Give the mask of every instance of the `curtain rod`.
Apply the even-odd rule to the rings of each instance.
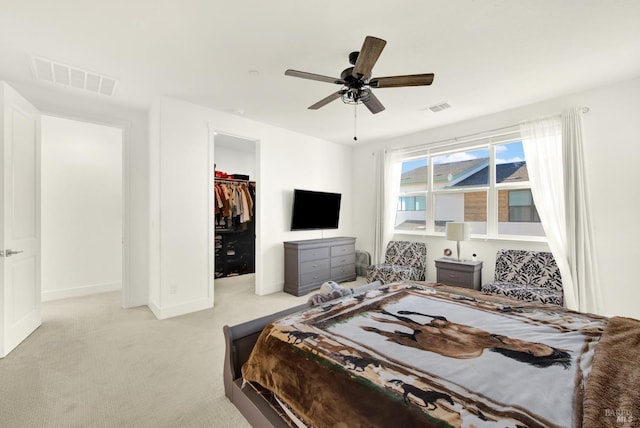
[[[450,138],[432,142],[428,143],[423,143],[411,146],[404,147],[396,149],[390,149],[391,151],[398,150],[406,150],[416,148],[424,148],[425,145],[432,146],[447,142],[460,142],[460,140],[473,139],[474,137],[478,137],[484,134],[490,134],[514,128],[520,125],[519,123],[511,125],[493,129],[463,136]],[[579,107],[578,110],[585,114],[589,112],[589,107]],[[552,116],[560,115],[561,113],[549,115]]]

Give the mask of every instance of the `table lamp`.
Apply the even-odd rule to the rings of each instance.
[[[461,261],[460,254],[460,241],[468,241],[470,238],[470,223],[462,222],[447,222],[446,225],[446,239],[448,240],[457,241],[457,261]]]

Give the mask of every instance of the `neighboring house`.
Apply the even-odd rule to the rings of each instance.
[[[487,192],[483,189],[487,187],[489,182],[489,158],[479,158],[468,160],[434,165],[433,184],[434,192],[450,189],[467,189],[471,191],[445,194],[441,192],[436,200],[435,219],[435,231],[443,231],[447,221],[462,221],[483,224],[487,222]],[[528,184],[529,179],[526,162],[521,161],[496,165],[496,184],[511,183],[524,183],[523,188],[498,190],[498,220],[499,224],[514,223],[541,223]],[[401,177],[399,201],[396,222],[397,229],[420,229],[425,227],[426,213],[426,198],[428,166],[423,166],[404,172]],[[479,191],[472,190],[477,187]]]

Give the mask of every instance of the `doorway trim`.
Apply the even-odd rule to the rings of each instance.
[[[209,269],[208,273],[211,296],[214,297],[215,255],[215,219],[211,210],[215,203],[215,192],[214,188],[215,172],[215,135],[222,134],[239,139],[249,141],[254,143],[255,166],[255,172],[256,176],[254,180],[256,183],[255,203],[259,210],[263,209],[261,205],[260,166],[260,139],[243,135],[216,128],[208,121],[209,146],[208,203],[209,209],[207,213],[209,230],[208,234],[209,238],[208,243]],[[262,281],[262,274],[261,257],[257,257],[261,252],[261,225],[260,216],[254,213],[255,231],[255,271],[254,276],[255,280],[254,289],[254,293],[258,294],[261,289]]]
[[[122,203],[122,269],[121,306],[124,308],[130,308],[138,305],[131,301],[130,276],[130,256],[131,252],[130,231],[130,191],[128,183],[130,176],[130,165],[129,167],[131,140],[131,123],[127,121],[118,119],[106,120],[74,114],[60,113],[42,110],[41,115],[93,124],[122,129],[122,187],[121,191]]]

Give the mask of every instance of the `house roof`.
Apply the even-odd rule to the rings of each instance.
[[[517,162],[501,164],[496,165],[496,183],[517,182],[524,182],[529,180],[528,172],[526,162],[522,161],[523,162]],[[486,167],[465,179],[455,184],[455,185],[460,187],[465,186],[486,185],[488,182],[489,167]]]
[[[459,187],[485,185],[488,183],[489,167],[487,158],[479,158],[477,159],[440,164],[434,165],[434,183],[437,187],[439,183],[451,183],[449,187]],[[522,161],[518,162],[506,163],[496,165],[496,183],[519,182],[525,182],[529,180],[528,172],[526,162]],[[415,187],[426,185],[428,168],[426,165],[403,173],[401,177],[401,186],[406,187],[410,186]]]

